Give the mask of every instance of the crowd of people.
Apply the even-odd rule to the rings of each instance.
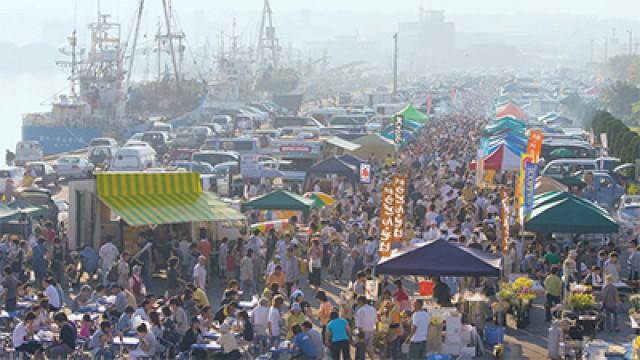
[[[50,222],[38,226],[31,241],[5,236],[0,243],[0,266],[5,270],[2,278],[4,309],[16,322],[11,340],[16,351],[41,356],[57,357],[83,351],[100,358],[116,358],[126,346],[123,337],[136,337],[135,345],[124,352],[129,358],[152,358],[163,355],[203,358],[213,349],[216,358],[231,359],[282,351],[300,359],[324,359],[327,353],[333,359],[425,359],[431,316],[422,299],[412,299],[413,277],[379,278],[375,296],[367,281],[375,278],[375,266],[379,259],[379,215],[382,185],[394,172],[407,175],[406,224],[402,241],[393,247],[407,248],[440,239],[503,256],[503,277],[519,271],[541,281],[545,288],[547,321],[572,281],[603,285],[604,310],[612,317],[611,329],[617,329],[615,309],[618,296],[611,284],[622,277],[615,246],[608,242],[598,249],[582,244],[569,251],[556,245],[528,244],[518,236],[511,237],[504,253],[497,220],[500,200],[496,187],[477,187],[476,173],[467,166],[474,160],[490,100],[461,94],[462,109],[432,121],[419,131],[416,139],[383,159],[369,158],[374,170],[372,183],[349,189],[341,177],[333,177],[332,195],[338,200],[333,206],[311,210],[306,218],[290,218],[290,231],[254,231],[234,240],[225,238],[212,243],[203,231],[193,242],[185,236],[169,241],[164,281],[152,280],[148,233],[139,233],[140,253],[130,255],[107,238],[99,249],[85,248],[71,255],[64,250],[64,232]],[[485,295],[494,296],[499,287],[497,279],[440,278],[435,278],[434,301],[443,307],[451,306],[454,295],[469,287],[482,288]],[[637,280],[640,269],[640,255],[629,256],[629,276]],[[511,185],[512,177],[501,175],[495,180],[496,186]],[[226,284],[223,292],[210,295],[217,282]],[[40,334],[51,329],[57,336],[48,340]],[[309,229],[305,235],[295,231],[301,222]],[[212,349],[204,338],[215,339],[218,347]],[[29,299],[28,307],[17,306]],[[79,260],[80,267],[70,267]]]

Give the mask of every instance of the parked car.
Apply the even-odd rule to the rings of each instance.
[[[95,168],[93,164],[91,164],[87,158],[81,156],[75,155],[69,155],[67,156],[63,156],[57,159],[54,165],[54,168],[58,177],[73,178],[82,178],[90,176]]]
[[[159,156],[163,156],[169,149],[170,141],[167,133],[159,131],[148,131],[143,134],[142,141],[148,143],[156,152]]]
[[[27,162],[31,161],[35,161],[42,160],[44,155],[43,151],[39,142],[37,141],[19,141],[16,145],[15,159],[14,162],[16,166],[24,166]]]
[[[587,185],[581,193],[581,196],[589,200],[596,202],[600,205],[612,210],[626,191],[623,187],[616,183],[615,179],[608,173],[603,171],[583,171],[575,174],[582,179]]]
[[[109,146],[97,146],[92,149],[89,153],[89,161],[96,167],[108,165],[110,162],[114,152],[115,152],[116,148]]]
[[[41,187],[46,187],[50,184],[57,185],[57,176],[56,172],[51,165],[46,162],[40,161],[28,162],[26,166],[26,171],[31,174],[34,178],[34,184]]]
[[[209,164],[205,162],[191,161],[178,161],[171,164],[175,167],[186,170],[188,172],[192,172],[202,174],[213,174],[215,168]]]
[[[238,153],[230,151],[201,151],[193,154],[192,160],[206,162],[215,167],[217,165],[221,163],[229,162],[233,162],[240,163],[240,156]]]
[[[100,146],[110,146],[114,147],[119,145],[118,144],[116,140],[112,138],[108,137],[99,137],[91,140],[89,146],[89,152],[92,148]]]
[[[0,192],[4,192],[7,181],[12,181],[14,185],[14,189],[22,185],[23,178],[25,169],[21,167],[4,167],[0,169]]]
[[[139,147],[126,147],[118,149],[112,158],[109,168],[110,171],[142,171],[146,169],[156,167],[156,151],[150,147],[141,146]]]
[[[621,199],[616,214],[617,220],[621,228],[621,233],[636,232],[636,229],[640,230],[640,195],[624,195]]]
[[[144,134],[145,133],[139,132],[131,136],[127,141],[127,143],[131,142],[132,141],[142,141],[142,138]]]

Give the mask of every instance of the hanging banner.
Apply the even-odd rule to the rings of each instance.
[[[379,253],[380,257],[388,257],[391,253],[391,245],[394,227],[393,221],[394,209],[394,195],[393,186],[388,183],[384,183],[382,191],[382,197],[380,213],[380,230]]]
[[[526,164],[534,162],[531,155],[527,153],[523,153],[521,156],[520,167],[515,189],[516,204],[519,208],[523,205],[524,199],[523,193],[524,187],[525,168]]]
[[[403,143],[403,136],[402,132],[404,124],[404,116],[400,114],[396,114],[394,120],[394,142],[397,146]]]
[[[527,154],[531,155],[533,163],[537,163],[539,159],[542,146],[542,143],[544,138],[544,134],[536,130],[532,130],[529,137],[527,147]]]
[[[502,241],[502,253],[506,255],[508,248],[509,230],[510,204],[509,206],[508,192],[505,188],[501,188],[501,196],[500,219],[500,225]]]
[[[480,187],[482,185],[484,177],[484,163],[483,152],[480,148],[477,152],[476,161],[476,186]]]
[[[393,222],[393,228],[392,243],[399,243],[403,240],[405,223],[405,206],[407,186],[407,180],[406,176],[394,175],[392,178],[392,183],[394,195]]]
[[[535,194],[535,186],[538,170],[538,166],[533,163],[526,163],[524,171],[524,203],[523,208],[524,218],[526,219],[532,212]]]
[[[429,92],[427,96],[426,103],[426,113],[427,115],[431,114],[432,102],[432,94]]]

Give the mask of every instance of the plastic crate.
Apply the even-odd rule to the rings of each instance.
[[[452,359],[451,355],[435,353],[436,354],[431,354],[427,356],[426,360],[452,360]]]
[[[484,330],[484,342],[491,346],[504,343],[504,338],[505,328],[501,326],[496,326],[492,324],[486,324]]]

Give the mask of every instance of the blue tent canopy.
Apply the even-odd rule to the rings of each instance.
[[[406,251],[392,254],[391,256],[380,261],[376,267],[376,274],[403,275],[430,276],[477,276],[498,277],[500,273],[500,259],[488,253],[469,248],[439,239]]]

